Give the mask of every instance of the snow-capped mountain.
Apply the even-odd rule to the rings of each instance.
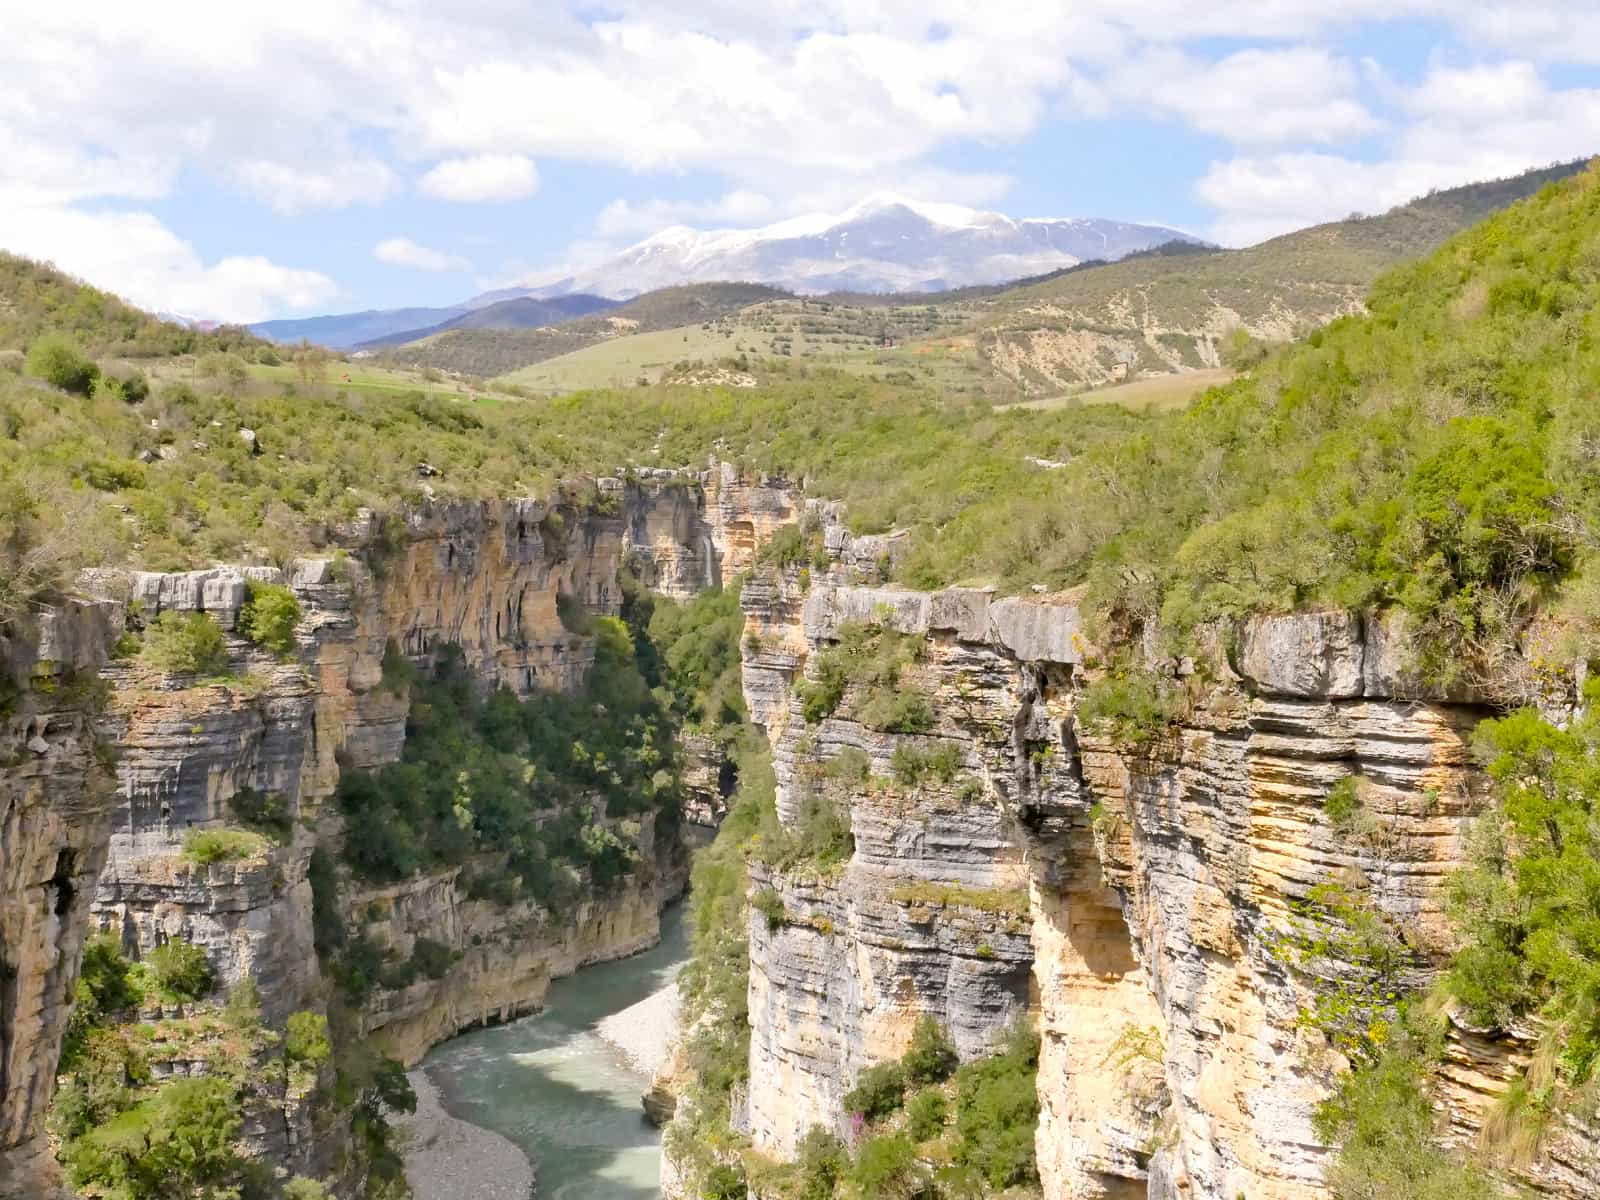
[[[1090,218],[1016,220],[1002,214],[878,193],[840,214],[817,214],[793,218],[760,229],[699,231],[683,226],[670,227],[599,264],[555,275],[547,272],[521,281],[534,295],[547,297],[582,291],[621,299],[675,284],[716,281],[760,282],[811,293],[840,289],[875,292],[927,291],[1006,281],[1068,267],[1088,259],[1112,260],[1174,240],[1200,240],[1169,228]]]

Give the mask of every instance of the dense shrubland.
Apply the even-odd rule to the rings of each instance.
[[[991,1195],[1025,1196],[1038,1182],[1034,1142],[1038,1111],[1036,1084],[1039,1039],[1025,1024],[1012,1030],[1001,1052],[960,1066],[953,1044],[933,1017],[920,1018],[904,1056],[866,1069],[843,1101],[851,1132],[847,1140],[816,1126],[803,1139],[793,1163],[775,1164],[752,1154],[746,1156],[745,1173],[763,1195],[795,1200],[899,1200],[908,1196],[932,1200],[978,1200]]]
[[[1208,616],[1315,603],[1402,607],[1428,620],[1430,665],[1440,675],[1495,654],[1553,585],[1583,568],[1596,496],[1593,318],[1600,274],[1591,246],[1600,222],[1600,177],[1589,171],[1460,235],[1427,260],[1389,272],[1372,291],[1369,316],[1342,319],[1179,413],[1148,417],[1101,405],[1049,412],[999,412],[901,387],[822,373],[752,391],[638,389],[508,405],[230,390],[225,380],[159,387],[139,403],[0,383],[0,417],[11,436],[0,449],[0,472],[46,497],[82,490],[101,500],[99,529],[156,567],[258,552],[284,554],[363,503],[382,510],[420,500],[412,464],[425,460],[443,472],[429,483],[438,494],[477,495],[546,489],[558,476],[643,463],[701,463],[710,446],[749,468],[807,478],[814,493],[846,501],[858,529],[909,526],[920,533],[898,574],[917,586],[984,577],[1011,588],[1089,581],[1095,605],[1128,621],[1159,618],[1179,632]],[[255,428],[268,452],[256,455],[233,431]],[[1028,455],[1070,463],[1052,472],[1030,466]],[[179,452],[170,460],[138,461],[164,444]]]
[[[244,979],[219,1005],[213,996],[213,974],[202,949],[181,941],[167,941],[136,964],[125,958],[114,936],[91,938],[85,950],[50,1126],[67,1178],[80,1193],[115,1200],[165,1200],[177,1196],[240,1200],[304,1200],[329,1194],[315,1181],[298,1177],[279,1179],[270,1164],[249,1157],[240,1141],[248,1111],[278,1102],[284,1084],[332,1113],[355,1110],[363,1124],[354,1178],[366,1177],[369,1200],[388,1200],[405,1194],[386,1114],[415,1105],[398,1065],[359,1049],[339,1060],[331,1079],[321,1069],[335,1057],[327,1019],[315,1011],[295,1012],[282,1036],[262,1025],[254,982]],[[152,1001],[163,1004],[163,1016],[149,1021],[140,1017]],[[193,1062],[202,1064],[202,1074],[184,1077]]]
[[[638,852],[626,832],[630,818],[675,810],[677,779],[673,722],[638,670],[634,641],[623,621],[601,617],[593,622],[596,660],[580,696],[538,692],[521,702],[504,688],[484,698],[456,650],[443,653],[429,678],[413,684],[406,740],[401,760],[372,772],[346,768],[341,774],[337,800],[348,821],[343,856],[355,874],[373,881],[391,881],[488,853],[504,856],[506,884],[550,908],[563,907],[585,890],[607,890],[639,867]],[[474,877],[488,890],[493,868],[485,866]]]
[[[919,635],[902,634],[878,624],[849,622],[840,626],[835,642],[816,654],[807,677],[796,684],[806,722],[813,725],[838,713],[849,689],[855,688],[855,699],[845,715],[873,729],[904,733],[924,733],[933,726],[934,715],[930,699],[913,684],[903,678],[909,668],[920,660],[926,645]]]

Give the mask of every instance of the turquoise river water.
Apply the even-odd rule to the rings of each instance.
[[[688,955],[684,907],[680,903],[662,915],[662,939],[658,947],[627,959],[586,968],[551,985],[543,1012],[507,1025],[470,1032],[437,1047],[422,1064],[452,1115],[505,1136],[523,1149],[534,1162],[538,1200],[654,1200],[659,1194],[660,1133],[643,1118],[639,1096],[649,1081],[631,1069],[617,1050],[597,1036],[595,1025],[603,1018],[638,1002],[671,981]]]

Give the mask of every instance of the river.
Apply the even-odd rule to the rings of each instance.
[[[469,1032],[435,1048],[421,1065],[454,1116],[503,1135],[522,1149],[534,1162],[538,1200],[654,1200],[659,1194],[660,1133],[643,1118],[639,1096],[650,1081],[631,1069],[616,1049],[596,1035],[596,1023],[670,983],[688,955],[684,904],[664,912],[659,946],[624,960],[588,967],[551,985],[543,1012],[506,1025]]]

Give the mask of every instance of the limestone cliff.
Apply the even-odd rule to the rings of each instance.
[[[97,572],[83,582],[93,601],[62,607],[5,647],[7,674],[0,808],[4,837],[0,866],[0,1070],[0,1194],[42,1195],[49,1175],[40,1137],[83,940],[93,928],[114,932],[135,959],[170,938],[202,945],[222,988],[252,977],[268,1024],[324,1002],[313,937],[310,861],[314,848],[338,846],[341,817],[329,803],[344,764],[367,769],[397,760],[405,742],[407,685],[384,678],[386,654],[426,667],[444,646],[459,646],[468,669],[485,688],[570,690],[581,683],[593,658],[592,642],[562,623],[567,605],[614,616],[623,598],[619,575],[627,566],[670,595],[687,595],[748,567],[762,540],[793,511],[782,482],[748,483],[719,466],[707,474],[659,472],[577,486],[556,499],[432,504],[399,522],[362,518],[338,535],[347,549],[288,568],[219,568],[181,574]],[[537,1009],[549,980],[582,964],[638,950],[657,939],[660,904],[683,888],[686,856],[675,832],[643,820],[635,837],[643,869],[621,890],[583,903],[557,921],[531,903],[501,905],[469,897],[458,869],[424,875],[389,888],[342,887],[346,921],[403,957],[423,937],[452,952],[447,971],[374,994],[361,1023],[407,1063],[459,1029]],[[228,677],[202,679],[164,674],[138,659],[106,660],[125,617],[145,624],[167,611],[208,613],[227,631]],[[282,661],[254,646],[235,629],[249,578],[290,586],[301,606],[294,653]],[[282,1168],[320,1174],[337,1151],[278,1096],[279,1118],[249,1117],[255,1151]],[[242,807],[267,797],[292,834],[241,859],[199,864],[183,851],[190,832],[240,826]]]
[[[1256,618],[1220,635],[1205,662],[1171,664],[1184,705],[1153,738],[1083,718],[1084,695],[1105,672],[1086,642],[1072,597],[1001,598],[974,588],[923,593],[851,586],[838,568],[806,591],[797,571],[746,585],[745,692],[773,745],[780,819],[793,826],[818,792],[843,799],[856,834],[854,857],[831,875],[753,868],[755,887],[782,900],[750,917],[751,1081],[741,1117],[758,1151],[786,1157],[811,1123],[843,1128],[842,1095],[863,1067],[898,1054],[918,1013],[939,1015],[966,1056],[981,1051],[1019,1008],[1035,1011],[1043,1039],[1037,1154],[1045,1196],[1284,1200],[1322,1196],[1328,1155],[1310,1126],[1339,1062],[1297,1018],[1323,980],[1304,974],[1275,951],[1298,903],[1320,882],[1353,879],[1432,964],[1447,950],[1441,884],[1462,858],[1462,832],[1486,799],[1486,783],[1466,754],[1471,728],[1489,709],[1470,694],[1429,695],[1405,667],[1405,643],[1393,624],[1339,612]],[[851,690],[833,715],[807,725],[796,690],[850,623],[890,629],[921,643],[903,682],[933,699],[934,723],[914,734],[874,730],[851,718]],[[1528,1048],[1457,1031],[1441,1088],[1459,1137],[1471,1138]],[[1600,1186],[1600,1166],[1579,1128],[1563,1129],[1525,1181],[1550,1196],[1593,1195]],[[946,781],[896,782],[894,750],[952,748]],[[1369,820],[1358,835],[1334,826],[1323,806],[1331,788],[1358,776]],[[869,765],[862,774],[835,766],[859,751]],[[1004,896],[1024,887],[1028,901],[1013,915]]]
[[[54,1066],[76,984],[94,885],[104,859],[113,787],[106,754],[94,726],[100,697],[93,678],[110,641],[109,614],[98,605],[70,604],[22,624],[9,640],[0,636],[0,1197],[30,1195],[48,1164],[43,1122],[54,1087]]]

